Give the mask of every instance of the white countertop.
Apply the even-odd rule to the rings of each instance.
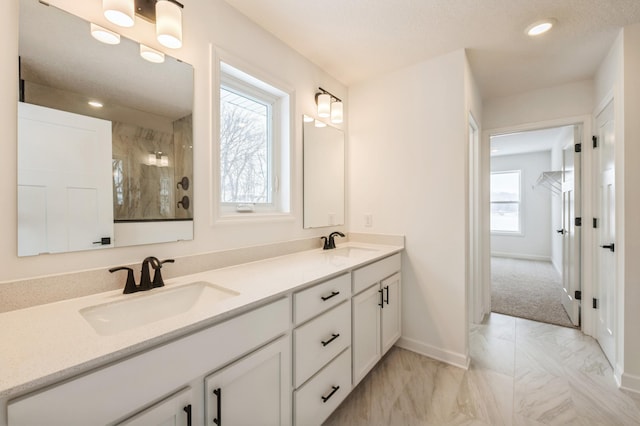
[[[370,249],[344,256],[344,250],[328,251],[316,249],[166,280],[164,288],[127,295],[118,290],[33,307],[0,314],[0,398],[10,398],[79,374],[216,323],[303,287],[351,270],[401,251],[402,246],[355,243],[339,244],[338,249],[349,247]],[[197,281],[205,281],[240,294],[210,305],[199,302],[186,312],[111,335],[99,335],[80,313],[83,308],[135,298],[141,298]]]

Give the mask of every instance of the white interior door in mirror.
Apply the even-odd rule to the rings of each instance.
[[[341,130],[330,126],[318,127],[313,122],[304,124],[304,228],[311,228],[331,226],[344,224],[344,200],[345,196],[344,185],[344,136]]]
[[[18,103],[18,256],[22,256],[82,250],[112,246],[102,243],[103,238],[113,239],[113,222],[111,168],[111,122],[30,104]]]

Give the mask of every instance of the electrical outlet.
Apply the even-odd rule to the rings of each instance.
[[[372,227],[373,217],[371,213],[368,213],[364,215],[364,226],[367,227]]]

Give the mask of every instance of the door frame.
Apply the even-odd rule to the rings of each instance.
[[[591,114],[570,117],[527,123],[504,127],[483,130],[480,148],[479,192],[480,200],[479,219],[480,225],[475,231],[480,234],[471,238],[479,237],[480,242],[482,279],[476,283],[482,287],[474,293],[483,295],[482,307],[485,315],[491,313],[491,268],[490,233],[490,137],[495,135],[579,124],[582,125],[582,144],[583,148],[581,160],[582,171],[581,190],[582,195],[581,206],[581,217],[586,218],[593,217],[592,189],[594,184],[593,177],[591,139],[593,123]],[[591,300],[593,296],[594,284],[591,275],[591,268],[593,256],[593,243],[594,233],[592,227],[588,226],[589,221],[585,220],[582,228],[581,251],[582,300]],[[590,303],[582,303],[582,314],[581,328],[584,333],[591,336],[596,332],[595,325],[595,317]]]

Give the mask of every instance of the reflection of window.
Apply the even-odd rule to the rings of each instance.
[[[221,210],[227,214],[239,211],[252,211],[261,212],[288,211],[288,200],[283,199],[280,183],[288,181],[287,149],[288,145],[287,113],[289,109],[287,94],[269,85],[225,64],[221,64],[220,103],[220,145],[219,158],[220,164],[219,199]]]
[[[520,216],[521,206],[521,173],[518,169],[517,171],[493,172],[491,174],[490,186],[491,212],[491,232],[521,233],[521,220]]]
[[[160,189],[159,193],[160,207],[160,215],[164,217],[172,216],[170,198],[170,193],[172,186],[169,178],[160,178]]]

